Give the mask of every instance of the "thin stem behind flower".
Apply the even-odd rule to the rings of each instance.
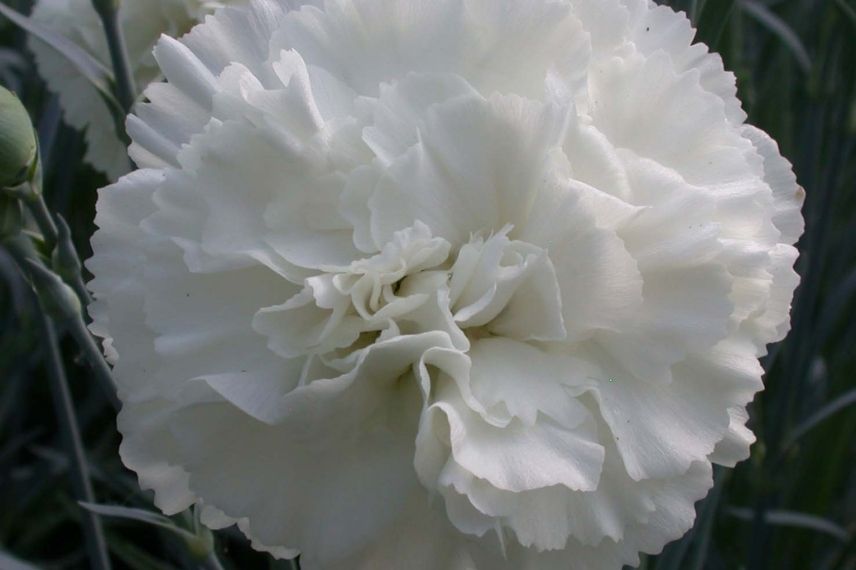
[[[86,457],[71,397],[61,359],[54,323],[43,310],[36,313],[46,353],[46,368],[50,380],[55,409],[61,429],[61,436],[68,455],[72,462],[71,476],[75,494],[79,501],[94,502],[94,496]],[[82,514],[88,554],[90,559],[91,567],[97,570],[109,570],[111,567],[102,525],[98,515],[84,510]]]
[[[102,22],[111,60],[115,82],[115,95],[126,113],[130,110],[136,99],[136,86],[127,53],[127,49],[123,31],[118,18],[118,2],[114,0],[93,0],[93,4]]]

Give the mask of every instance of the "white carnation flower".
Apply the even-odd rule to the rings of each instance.
[[[179,41],[164,36],[154,53],[168,82],[152,85],[129,123],[132,158],[143,168],[101,192],[91,261],[94,331],[105,337],[121,392],[122,457],[167,514],[201,503],[209,526],[236,524],[261,548],[300,558],[306,569],[616,569],[682,535],[694,522],[694,503],[711,488],[711,463],[731,466],[746,457],[752,440],[744,407],[762,387],[758,356],[787,332],[803,192],[769,136],[745,124],[732,77],[703,45],[692,45],[693,31],[683,15],[641,0],[333,0],[297,8],[283,1],[256,0],[249,9],[223,9]]]
[[[65,120],[70,126],[85,132],[87,147],[85,160],[114,180],[129,170],[129,166],[126,149],[118,137],[110,111],[89,81],[72,66],[65,57],[33,36],[28,44],[34,54],[39,71],[51,90],[58,94]],[[244,0],[125,0],[120,4],[119,18],[126,40],[130,64],[138,87],[142,89],[160,75],[151,51],[161,34],[180,35],[186,32],[198,21],[222,4],[243,2]],[[100,19],[92,6],[92,0],[39,0],[31,13],[34,21],[42,26],[71,40],[99,61],[108,69],[113,69]]]

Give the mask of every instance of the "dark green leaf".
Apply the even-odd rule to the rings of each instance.
[[[765,5],[755,0],[741,0],[740,5],[741,9],[778,37],[793,55],[802,70],[806,73],[810,71],[812,64],[809,54],[799,37],[788,24],[773,12]]]
[[[795,427],[786,440],[785,447],[788,447],[794,443],[815,427],[836,413],[843,410],[852,405],[856,404],[856,388],[849,391],[828,403],[812,414]]]
[[[735,0],[706,0],[698,10],[698,14],[694,22],[697,28],[697,41],[704,43],[712,49],[717,49],[724,31],[728,25],[735,6]]]

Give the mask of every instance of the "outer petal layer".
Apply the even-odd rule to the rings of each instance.
[[[168,514],[198,503],[212,528],[236,524],[261,549],[286,558],[300,553],[305,568],[618,569],[685,533],[695,518],[693,504],[710,489],[712,463],[732,466],[747,456],[752,439],[745,407],[762,385],[758,356],[787,332],[803,192],[772,140],[744,122],[732,75],[700,44],[685,17],[643,0],[331,0],[310,2],[255,0],[247,8],[223,8],[182,39],[161,38],[153,55],[167,82],[151,84],[128,124],[132,157],[143,168],[100,192],[92,259],[93,332],[101,336],[120,385],[122,458]]]

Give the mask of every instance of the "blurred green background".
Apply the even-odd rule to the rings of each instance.
[[[737,73],[739,93],[751,121],[774,136],[808,194],[804,211],[808,227],[799,245],[801,284],[794,304],[792,332],[764,360],[767,387],[751,407],[751,426],[758,437],[751,458],[732,470],[718,469],[714,491],[698,505],[697,525],[685,538],[668,546],[662,555],[643,560],[643,569],[769,569],[856,570],[856,289],[856,0],[673,0],[666,3],[689,14],[699,29],[698,38],[722,54],[727,68]],[[40,339],[33,294],[6,252],[0,250],[0,570],[24,563],[41,568],[88,568],[81,526],[83,515],[69,484],[70,462],[60,437],[44,366],[44,344]],[[20,95],[36,123],[42,147],[47,203],[67,219],[82,258],[88,257],[96,190],[106,182],[82,162],[83,137],[62,124],[58,105],[37,76],[22,31],[0,16],[0,83]],[[118,437],[112,412],[72,341],[62,336],[63,354],[99,502],[151,509],[151,497],[139,490],[134,476],[122,466],[117,456]],[[186,546],[174,534],[143,523],[113,518],[105,520],[107,544],[115,568],[196,568]],[[237,531],[222,531],[216,534],[218,556],[225,568],[293,568],[252,551]],[[0,0],[22,13],[29,13],[31,0]]]

